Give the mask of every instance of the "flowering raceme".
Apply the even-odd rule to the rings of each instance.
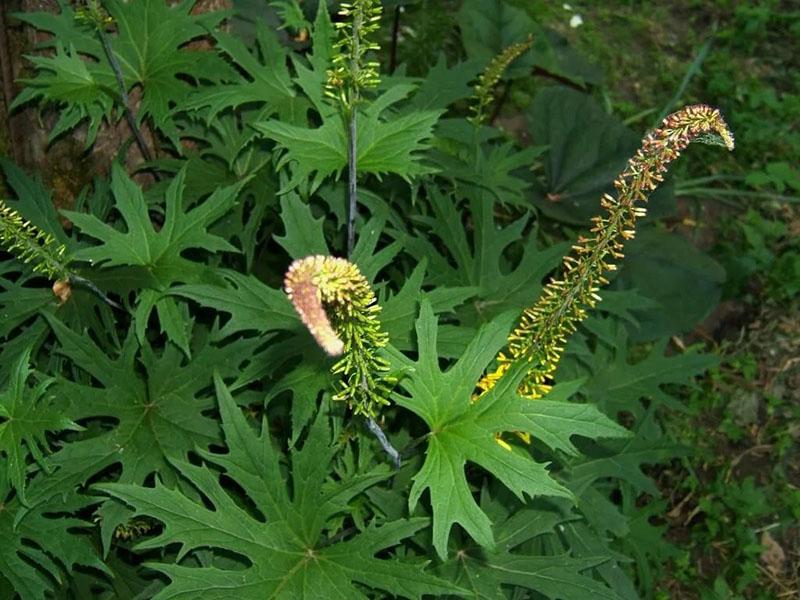
[[[600,201],[604,213],[593,218],[589,235],[579,237],[570,254],[564,257],[562,276],[553,278],[545,287],[537,303],[525,310],[518,325],[509,336],[506,350],[498,354],[496,370],[484,376],[477,384],[482,394],[491,389],[516,361],[525,359],[531,366],[519,389],[520,394],[529,398],[539,398],[547,393],[568,338],[601,298],[598,294],[600,286],[609,283],[604,274],[617,268],[614,261],[622,259],[624,242],[634,237],[636,219],[646,214],[646,209],[641,205],[663,180],[669,164],[694,140],[723,145],[729,150],[734,149],[734,139],[718,109],[701,104],[689,106],[666,117],[660,127],[646,134],[640,147],[614,182],[616,196],[605,194]]]

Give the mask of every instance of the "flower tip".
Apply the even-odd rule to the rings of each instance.
[[[329,356],[334,357],[342,355],[344,351],[344,345],[343,341],[334,335],[332,336],[320,336],[317,340],[321,347]]]

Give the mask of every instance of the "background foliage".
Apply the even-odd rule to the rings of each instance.
[[[353,260],[378,291],[391,366],[404,375],[380,423],[405,460],[396,472],[362,421],[333,400],[330,363],[303,328],[279,285],[292,258],[346,252],[346,129],[338,109],[323,94],[337,32],[324,2],[233,2],[232,11],[199,11],[193,2],[104,0],[114,25],[105,31],[153,160],[140,162],[123,119],[126,107],[98,30],[75,18],[75,4],[61,0],[57,14],[24,11],[15,18],[42,33],[13,105],[40,109],[53,149],[72,140],[91,158],[108,132],[121,129],[109,171],[90,171],[73,194],[3,158],[8,205],[67,248],[75,270],[123,306],[116,310],[85,287],[74,286],[66,303],[54,297],[45,278],[7,254],[0,255],[0,531],[0,598],[121,598],[310,597],[636,598],[640,597],[767,598],[796,591],[798,534],[796,365],[797,320],[773,318],[797,309],[800,257],[796,241],[797,74],[786,42],[800,35],[798,15],[768,1],[705,10],[681,3],[696,25],[671,12],[645,19],[637,2],[583,10],[581,27],[567,25],[580,9],[509,0],[385,1],[380,40],[381,83],[358,108],[359,219]],[[739,139],[735,158],[694,148],[650,201],[650,212],[604,300],[570,340],[551,394],[544,400],[520,401],[510,381],[472,405],[473,385],[503,345],[509,329],[599,206],[598,200],[661,112],[701,99],[722,107]],[[473,83],[495,54],[533,34],[533,47],[511,65],[498,86],[490,123],[477,127],[468,121]],[[746,320],[745,344],[702,351],[698,340],[730,336]],[[735,61],[766,47],[773,58],[760,76]],[[732,298],[745,298],[726,316],[698,325]],[[532,444],[505,433],[506,450],[493,438],[508,431],[532,433]]]

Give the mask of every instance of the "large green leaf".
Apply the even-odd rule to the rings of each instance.
[[[411,90],[411,86],[397,86],[386,92],[358,114],[356,139],[358,171],[364,173],[383,174],[394,173],[408,179],[432,171],[421,162],[423,150],[441,111],[437,110],[416,111],[401,115],[381,114],[390,106],[405,97]],[[283,150],[279,166],[291,165],[291,181],[286,186],[290,189],[307,180],[311,182],[311,191],[315,190],[325,178],[339,175],[348,164],[347,135],[344,122],[338,114],[322,114],[323,124],[317,128],[300,127],[275,120],[267,120],[254,125],[255,129],[265,137],[276,141]]]
[[[497,442],[494,435],[509,431],[528,432],[553,449],[572,455],[579,453],[570,439],[574,434],[589,437],[625,437],[628,432],[604,416],[594,406],[566,402],[566,397],[578,388],[574,383],[555,388],[547,400],[529,401],[515,393],[524,372],[519,365],[478,401],[472,401],[475,384],[499,349],[504,345],[513,316],[506,314],[483,327],[457,362],[445,372],[440,369],[437,349],[437,321],[428,302],[423,304],[416,328],[420,359],[413,361],[398,354],[394,358],[396,365],[411,372],[400,383],[408,395],[395,395],[394,400],[423,419],[429,430],[424,464],[415,476],[409,499],[410,508],[414,508],[425,490],[429,489],[433,511],[433,542],[438,554],[446,558],[448,537],[453,524],[458,523],[482,546],[493,546],[493,536],[489,519],[474,500],[464,470],[468,461],[483,467],[519,497],[544,495],[571,497],[571,493],[550,476],[545,466],[519,450],[502,448]]]
[[[528,112],[528,118],[534,143],[549,146],[544,163],[546,178],[545,188],[533,196],[535,203],[547,216],[573,224],[586,226],[592,216],[601,212],[600,199],[603,193],[613,192],[613,180],[638,147],[641,136],[634,133],[620,121],[609,114],[590,96],[565,87],[544,88],[537,95]],[[674,211],[674,200],[669,186],[663,186],[649,198],[649,215],[662,216]]]
[[[475,198],[469,202],[467,210],[460,210],[452,196],[431,189],[432,216],[417,219],[428,227],[429,233],[441,240],[441,246],[437,245],[427,236],[401,236],[407,252],[418,260],[427,260],[429,265],[428,276],[429,283],[439,286],[471,286],[479,290],[474,301],[458,312],[471,322],[484,322],[506,310],[513,309],[518,311],[534,302],[542,288],[542,280],[560,261],[566,245],[555,245],[543,250],[538,249],[534,235],[522,237],[529,218],[522,217],[503,228],[496,223],[493,202]],[[507,248],[521,239],[523,243],[522,256],[515,265],[506,258]],[[471,235],[463,227],[464,220],[469,220],[473,225]]]
[[[267,285],[255,277],[245,275],[232,271],[225,271],[221,273],[224,281],[224,285],[202,284],[193,284],[174,287],[171,294],[191,299],[200,304],[231,315],[219,335],[223,337],[242,331],[254,330],[263,333],[276,330],[286,330],[299,329],[301,325],[300,320],[285,293]]]
[[[223,238],[207,230],[233,207],[244,182],[217,189],[209,198],[189,209],[184,206],[185,169],[180,171],[166,190],[166,205],[163,225],[157,230],[151,221],[141,189],[115,163],[111,187],[116,200],[116,207],[125,222],[126,231],[120,231],[92,215],[69,211],[64,212],[84,234],[100,240],[102,244],[77,250],[72,256],[77,260],[104,267],[127,267],[119,274],[123,279],[128,272],[142,273],[140,284],[147,293],[139,294],[136,314],[140,341],[144,338],[144,328],[153,309],[157,309],[162,330],[188,354],[188,342],[185,334],[186,320],[179,317],[179,310],[174,298],[164,295],[172,285],[179,282],[198,281],[209,268],[204,264],[185,258],[182,254],[189,249],[201,249],[208,252],[236,251],[235,247]]]
[[[633,312],[639,322],[639,327],[631,331],[632,338],[639,342],[688,332],[698,323],[707,317],[719,302],[726,275],[722,266],[683,237],[651,228],[642,230],[626,247],[626,256],[621,266],[617,282],[620,287],[632,289],[655,302],[657,306],[650,310]]]
[[[569,466],[568,487],[577,495],[581,495],[598,480],[604,478],[614,478],[629,483],[635,490],[657,496],[659,492],[654,481],[643,472],[642,466],[646,464],[657,464],[685,454],[687,450],[668,439],[655,422],[655,410],[651,407],[637,426],[634,437],[624,440],[606,440],[582,446],[587,455],[573,460]]]
[[[215,380],[227,450],[223,455],[200,450],[201,456],[239,484],[254,508],[243,506],[221,482],[217,471],[178,460],[173,462],[187,480],[203,494],[209,504],[201,503],[159,483],[153,488],[108,483],[96,487],[131,505],[137,514],[162,520],[165,529],[157,537],[139,542],[138,549],[158,548],[176,543],[181,546],[180,556],[201,548],[226,551],[244,559],[235,570],[210,566],[199,568],[176,564],[150,564],[170,578],[170,583],[155,599],[195,599],[200,588],[204,599],[228,599],[232,594],[242,599],[295,598],[367,599],[359,586],[386,591],[405,598],[419,598],[424,594],[459,593],[459,588],[424,572],[424,564],[408,562],[396,557],[391,560],[376,559],[375,554],[385,552],[426,525],[425,519],[400,520],[368,527],[359,533],[338,535],[325,529],[329,519],[347,510],[347,502],[388,475],[384,468],[342,481],[327,481],[329,466],[335,451],[324,411],[320,411],[302,449],[290,453],[291,482],[287,481],[280,467],[283,458],[272,443],[265,420],[257,434],[248,423],[219,377]]]
[[[481,507],[494,517],[493,531],[496,541],[495,549],[490,551],[465,541],[455,545],[456,556],[442,565],[438,570],[458,584],[470,590],[469,597],[478,600],[505,600],[507,588],[516,587],[528,593],[533,590],[547,598],[563,600],[583,600],[587,598],[618,600],[618,596],[610,589],[585,573],[608,559],[604,555],[588,558],[577,558],[565,553],[537,554],[531,550],[542,545],[534,546],[531,542],[538,539],[552,538],[559,523],[564,521],[565,517],[554,511],[526,507],[512,512],[487,505],[484,500]]]
[[[262,118],[277,112],[284,118],[293,114],[291,103],[295,103],[296,95],[286,66],[287,52],[280,44],[273,33],[265,28],[263,22],[258,21],[256,27],[256,43],[251,52],[240,39],[224,32],[215,32],[216,48],[225,55],[237,66],[241,73],[237,72],[230,82],[201,87],[188,98],[181,106],[181,110],[208,109],[203,112],[208,123],[223,110],[236,109],[245,104],[254,104],[260,107]]]
[[[411,99],[409,110],[444,110],[458,100],[470,97],[474,89],[468,84],[478,76],[479,68],[477,61],[471,60],[448,66],[445,54],[440,54],[435,65],[430,69]]]
[[[96,474],[117,465],[119,481],[142,485],[152,473],[158,473],[164,481],[175,482],[176,474],[169,459],[182,457],[197,446],[204,446],[219,441],[218,423],[205,413],[214,408],[213,398],[208,392],[214,368],[227,375],[237,375],[253,354],[256,342],[243,339],[221,348],[207,343],[193,349],[193,357],[190,362],[175,347],[168,345],[159,353],[148,345],[140,346],[130,332],[118,356],[109,357],[88,337],[71,330],[54,317],[47,315],[48,320],[59,342],[58,352],[69,359],[75,370],[72,378],[59,377],[53,388],[63,402],[62,410],[65,417],[87,426],[88,433],[68,443],[46,460],[54,474],[36,479],[30,487],[31,502],[40,501],[80,485]]]
[[[467,197],[483,198],[504,204],[515,204],[527,209],[531,206],[528,190],[531,186],[531,177],[528,173],[533,166],[536,158],[545,151],[546,147],[536,146],[520,149],[498,130],[488,127],[477,128],[474,124],[463,118],[441,120],[436,131],[435,150],[431,151],[431,161],[438,166],[442,177],[450,179],[461,194]]]
[[[110,121],[115,94],[113,78],[109,78],[110,74],[82,59],[74,47],[66,48],[59,44],[52,56],[33,56],[29,57],[38,74],[36,78],[26,81],[26,87],[15,99],[12,107],[17,107],[34,100],[61,107],[59,118],[49,134],[49,142],[86,120],[90,120],[87,138],[87,146],[95,141],[98,130],[104,119]]]
[[[414,326],[421,302],[428,302],[435,314],[452,312],[454,308],[461,305],[476,294],[478,288],[467,286],[438,286],[429,291],[424,291],[422,287],[428,263],[424,258],[407,278],[402,288],[395,294],[385,299],[380,317],[382,326],[389,335],[392,345],[399,350],[413,350],[415,346],[413,340]],[[459,353],[450,353],[440,348],[441,356],[457,357],[464,348],[459,348]]]
[[[112,179],[112,190],[116,199],[116,207],[125,222],[127,231],[121,232],[91,215],[69,211],[64,212],[83,233],[101,241],[101,245],[80,249],[73,258],[108,267],[119,266],[145,266],[162,285],[177,281],[187,281],[188,273],[196,272],[197,264],[184,258],[180,255],[188,249],[197,248],[212,252],[237,250],[225,240],[208,232],[208,226],[225,214],[235,204],[241,183],[218,190],[202,203],[187,211],[183,204],[183,193],[185,186],[185,171],[179,172],[167,189],[164,223],[157,231],[151,221],[141,189],[127,176],[120,166],[115,164]]]
[[[632,364],[629,360],[629,344],[627,332],[622,323],[609,320],[609,341],[598,346],[591,357],[591,375],[581,391],[592,401],[599,404],[607,414],[616,414],[621,411],[627,411],[638,417],[645,415],[640,400],[644,399],[679,410],[683,407],[663,386],[689,383],[691,378],[704,372],[718,362],[718,358],[710,354],[700,354],[696,348],[681,354],[665,355],[668,339],[657,341],[642,358]]]
[[[324,218],[315,218],[310,206],[302,201],[297,194],[291,192],[281,197],[281,219],[284,225],[284,236],[275,236],[276,241],[282,246],[293,259],[297,259],[316,254],[328,256],[329,252],[323,231]]]
[[[21,600],[42,600],[52,597],[58,585],[66,579],[65,575],[72,575],[76,564],[108,573],[90,538],[84,531],[90,527],[90,523],[67,515],[81,506],[72,500],[66,501],[60,497],[39,506],[34,510],[25,509],[18,497],[10,496],[5,463],[0,463],[0,538],[3,542],[0,546],[0,593],[5,598],[13,598],[15,592]]]

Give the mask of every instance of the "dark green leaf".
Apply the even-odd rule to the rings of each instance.
[[[423,567],[395,558],[390,561],[375,558],[375,553],[391,548],[426,525],[424,519],[394,521],[380,526],[371,525],[364,531],[343,539],[329,539],[325,532],[326,521],[346,508],[349,500],[387,476],[385,468],[344,481],[326,482],[329,465],[335,449],[323,410],[319,412],[302,450],[291,452],[292,484],[286,481],[279,466],[282,458],[270,440],[266,420],[257,434],[240,411],[219,377],[215,380],[228,452],[223,455],[202,451],[201,455],[239,483],[258,513],[243,508],[220,483],[218,474],[205,466],[199,467],[179,460],[173,461],[183,475],[206,496],[209,505],[201,504],[159,483],[153,488],[108,483],[97,487],[133,506],[137,515],[151,516],[164,522],[164,532],[139,544],[138,549],[159,548],[172,543],[181,544],[181,556],[198,548],[222,549],[248,558],[248,566],[234,570],[166,564],[150,565],[170,577],[170,584],[155,597],[159,600],[195,598],[200,585],[207,600],[229,598],[233,594],[242,599],[276,597],[358,599],[367,597],[355,584],[391,592],[404,598],[419,598],[424,594],[459,593],[459,588],[424,572]]]
[[[480,465],[498,479],[522,500],[523,494],[571,497],[570,493],[550,476],[544,464],[535,461],[527,454],[515,449],[508,450],[498,444],[494,435],[508,431],[528,432],[554,449],[573,455],[578,454],[569,437],[577,434],[589,437],[624,437],[628,432],[606,418],[592,406],[562,401],[578,387],[573,384],[555,388],[548,400],[527,401],[515,393],[524,371],[517,367],[475,403],[472,399],[475,384],[499,349],[504,345],[513,316],[506,314],[483,327],[457,362],[445,372],[440,369],[436,350],[437,324],[429,303],[424,303],[416,326],[419,355],[417,362],[395,355],[396,365],[411,372],[400,381],[408,396],[395,396],[395,402],[420,416],[429,428],[424,464],[415,477],[408,501],[412,510],[426,489],[430,490],[433,513],[433,544],[440,557],[446,557],[448,537],[453,524],[458,523],[482,546],[493,546],[491,522],[472,497],[464,471],[467,461]]]
[[[598,103],[590,96],[565,87],[548,87],[538,93],[529,111],[528,118],[534,143],[550,147],[544,163],[547,181],[545,189],[535,197],[536,206],[549,216],[572,224],[587,225],[593,215],[600,213],[600,199],[603,193],[613,192],[613,180],[638,147],[641,136],[634,133],[617,119],[606,113]],[[670,188],[663,186],[651,196],[648,205],[650,216],[661,216],[674,212],[674,202]]]
[[[78,425],[63,415],[54,405],[55,396],[46,392],[53,380],[43,380],[34,387],[30,387],[28,381],[32,373],[29,366],[31,350],[29,346],[15,362],[8,387],[0,392],[0,451],[6,462],[6,476],[22,502],[26,502],[25,488],[27,471],[30,457],[42,466],[44,453],[50,451],[46,433],[67,429],[76,430],[82,429]]]
[[[657,306],[653,309],[632,311],[639,322],[639,328],[632,330],[631,337],[638,342],[688,332],[698,323],[707,317],[719,302],[726,275],[724,269],[713,259],[681,236],[647,228],[642,231],[627,245],[617,282],[622,287],[636,290],[640,294],[654,301]]]

